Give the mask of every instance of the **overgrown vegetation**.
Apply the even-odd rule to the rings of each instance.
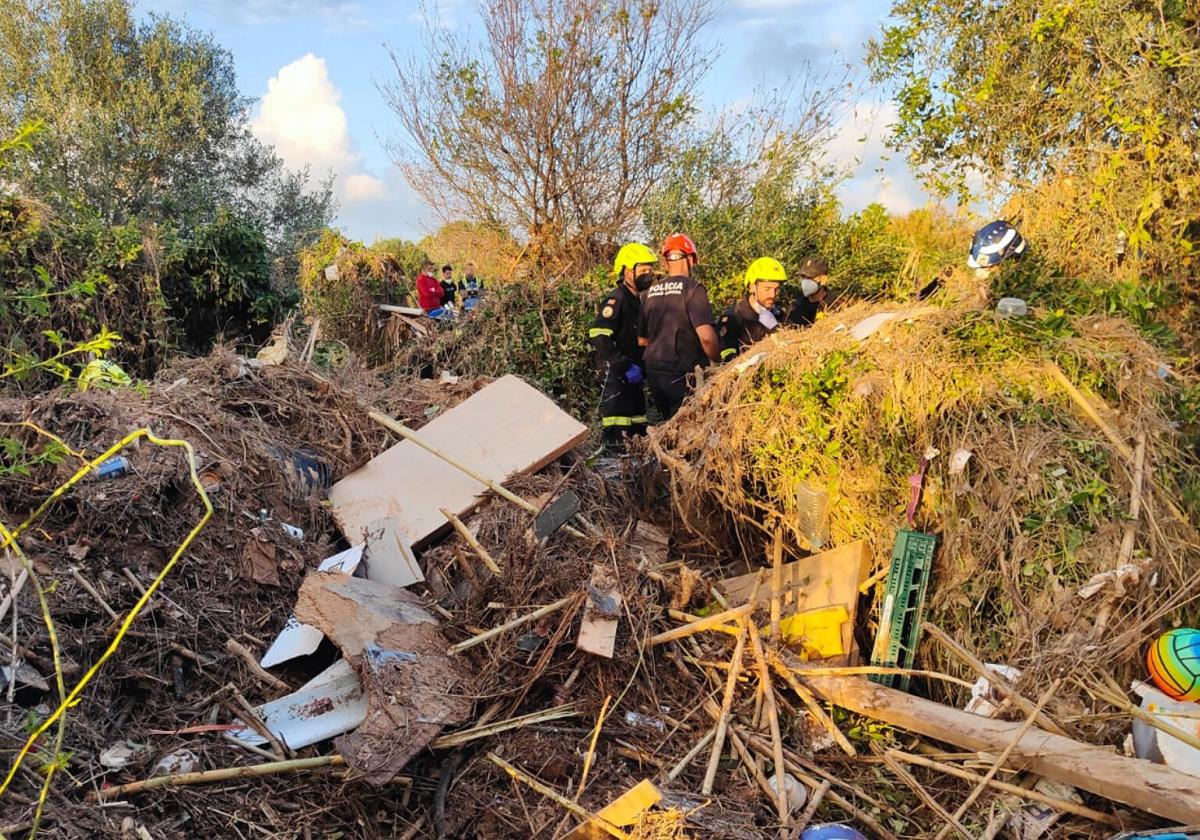
[[[871,45],[870,62],[877,80],[896,85],[899,114],[895,142],[935,185],[969,199],[971,178],[982,174],[986,197],[1017,195],[1007,210],[1067,286],[1162,283],[1180,292],[1196,295],[1195,252],[1200,240],[1200,167],[1195,154],[1197,142],[1196,103],[1200,88],[1200,10],[1186,0],[1079,0],[1070,3],[896,0],[882,37]]]
[[[765,542],[762,522],[779,515],[794,545],[813,542],[803,525],[805,498],[828,494],[828,533],[834,546],[865,538],[878,565],[887,561],[896,530],[904,527],[911,476],[923,454],[936,449],[914,527],[939,534],[940,546],[928,615],[986,659],[1036,671],[1040,678],[1061,666],[1086,674],[1092,667],[1141,676],[1143,642],[1196,582],[1187,558],[1192,527],[1172,509],[1176,499],[1190,498],[1195,464],[1190,443],[1171,422],[1175,406],[1196,388],[1193,380],[1160,375],[1175,361],[1122,320],[1049,311],[1035,318],[1007,319],[973,305],[971,284],[960,273],[938,299],[939,309],[914,306],[864,342],[855,341],[839,324],[852,325],[881,309],[864,304],[842,311],[798,337],[784,334],[759,344],[766,357],[749,371],[722,370],[670,424],[652,435],[653,450],[673,473],[681,509],[690,525],[729,543],[730,526],[749,547]],[[1134,475],[1131,460],[1092,423],[1057,382],[1050,365],[1086,391],[1122,440],[1148,439],[1147,462],[1163,484],[1144,489],[1161,531],[1139,533],[1139,551],[1117,560]],[[1125,562],[1156,571],[1156,584],[1146,575],[1122,588],[1105,589],[1085,606],[1077,591],[1088,579]],[[1104,654],[1082,663],[1077,655],[1079,637],[1099,645]],[[930,646],[923,661],[952,672],[956,667]]]

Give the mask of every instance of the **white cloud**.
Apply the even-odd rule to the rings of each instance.
[[[379,200],[386,197],[387,191],[385,184],[379,179],[373,176],[359,173],[352,175],[345,179],[343,193],[347,200],[354,202]]]
[[[928,195],[909,170],[902,154],[889,149],[886,144],[897,115],[897,107],[891,102],[859,101],[849,108],[839,122],[832,139],[825,149],[828,159],[848,172],[849,176],[837,189],[846,211],[855,212],[872,203],[879,203],[892,212],[905,213],[929,201]]]
[[[346,115],[340,104],[342,94],[331,79],[326,61],[311,52],[283,67],[268,81],[266,94],[261,98],[257,115],[251,123],[252,132],[261,140],[272,145],[286,165],[293,170],[309,166],[317,177],[322,177],[327,172],[335,173],[335,192],[343,204],[378,200],[386,197],[387,191],[381,179],[362,171],[362,159],[354,148]]]
[[[280,69],[277,75],[269,80],[267,94],[261,98],[258,116],[253,120],[251,127],[255,135],[265,142],[271,143],[289,168],[300,168],[308,164],[318,171],[330,169],[340,173],[356,162],[350,146],[350,138],[346,117],[340,105],[341,93],[332,83],[325,60],[310,53]]]

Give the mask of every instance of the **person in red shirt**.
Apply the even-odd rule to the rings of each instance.
[[[433,315],[435,310],[441,310],[445,292],[438,280],[432,274],[434,267],[432,262],[427,261],[422,264],[422,269],[415,281],[419,307],[428,315]]]

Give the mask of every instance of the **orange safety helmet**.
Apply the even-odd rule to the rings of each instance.
[[[692,240],[686,235],[680,233],[676,233],[667,237],[663,243],[661,253],[665,257],[672,251],[681,251],[686,256],[697,260],[697,253],[696,248]]]

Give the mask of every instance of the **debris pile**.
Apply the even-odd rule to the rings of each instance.
[[[891,309],[862,306],[834,313],[809,331],[779,333],[707,379],[677,418],[652,432],[645,457],[594,467],[584,458],[588,430],[519,378],[393,380],[349,367],[328,376],[287,356],[274,365],[224,352],[178,365],[145,387],[1,402],[0,521],[21,523],[99,453],[141,428],[192,444],[196,464],[145,437],[120,453],[128,462],[110,480],[89,475],[59,496],[19,537],[57,630],[67,691],[119,636],[120,644],[67,714],[64,742],[42,731],[1,799],[3,833],[20,835],[35,821],[42,778],[55,769],[41,831],[52,837],[126,836],[795,838],[820,822],[843,821],[874,837],[1055,831],[1096,836],[1167,821],[1200,822],[1200,778],[1186,774],[1186,713],[1159,703],[1141,716],[1167,765],[1122,755],[1147,642],[1182,611],[1197,583],[1187,554],[1197,543],[1180,486],[1192,464],[1179,449],[1167,408],[1187,381],[1122,321],[1005,317],[968,307]],[[52,648],[30,577],[5,616],[5,767],[59,705]],[[201,488],[215,510],[124,634],[119,625],[205,514]],[[22,575],[14,555],[2,594]]]

